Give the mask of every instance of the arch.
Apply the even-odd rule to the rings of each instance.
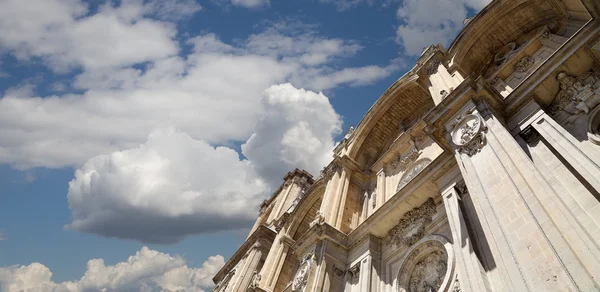
[[[428,90],[420,85],[417,81],[419,76],[415,74],[408,74],[401,78],[385,92],[371,108],[359,124],[353,134],[348,151],[348,156],[355,161],[362,167],[370,166],[391,144],[399,134],[408,129],[426,112],[430,109],[434,107],[434,103]]]
[[[410,292],[431,291],[448,291],[454,277],[454,257],[452,245],[445,236],[437,235],[430,235],[422,239],[409,248],[400,263],[400,267],[396,279],[396,291],[401,292]]]
[[[294,239],[300,237],[303,233],[307,231],[310,224],[316,216],[316,213],[320,208],[325,190],[325,181],[322,179],[317,181],[304,197],[298,204],[298,205],[291,215],[290,225],[287,231],[288,235]]]
[[[471,21],[467,25],[452,43],[447,53],[452,59],[452,64],[458,66],[467,75],[476,76],[481,75],[494,60],[494,55],[504,47],[520,37],[546,25],[556,27],[564,24],[563,22],[568,15],[564,7],[551,0],[527,0],[523,1],[504,0],[500,1],[494,1],[485,8]]]

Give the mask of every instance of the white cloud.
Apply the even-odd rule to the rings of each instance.
[[[282,84],[284,85],[273,86],[266,90],[266,97],[262,100],[266,112],[255,128],[255,132],[242,147],[242,152],[252,163],[256,168],[258,173],[273,185],[281,182],[281,175],[297,167],[308,171],[315,175],[332,159],[332,151],[334,147],[333,137],[341,131],[341,119],[330,104],[328,98],[321,93],[317,93],[294,88],[291,84]]]
[[[176,32],[174,24],[146,17],[151,15],[158,17],[164,15],[173,18],[188,16],[199,10],[200,6],[191,0],[148,1],[136,0],[123,1],[119,6],[113,5],[111,0],[100,6],[98,13],[90,14],[86,4],[78,0],[49,0],[40,2],[35,0],[9,0],[0,2],[0,28],[3,32],[0,36],[0,46],[9,51],[19,59],[41,58],[50,64],[52,69],[65,72],[69,67],[80,66],[89,69],[126,66],[174,55],[178,53],[179,47],[174,39]]]
[[[221,147],[214,148],[205,142],[194,139],[185,134],[172,131],[164,131],[151,134],[146,143],[135,148],[92,158],[81,168],[75,172],[75,178],[69,183],[68,201],[73,214],[73,221],[68,227],[79,231],[126,239],[136,239],[148,242],[170,243],[177,241],[190,234],[245,227],[256,218],[256,209],[268,188],[257,175],[248,161],[240,160],[237,152],[229,148]]]
[[[247,160],[240,160],[238,152],[226,147],[213,147],[203,141],[194,139],[184,133],[172,131],[162,131],[151,134],[146,142],[138,147],[92,158],[75,172],[75,177],[69,184],[68,200],[73,216],[73,222],[68,227],[79,231],[126,239],[133,239],[148,242],[169,243],[177,241],[189,235],[224,230],[248,228],[256,218],[256,211],[260,203],[282,180],[282,175],[296,167],[304,168],[315,174],[331,159],[334,135],[340,131],[341,121],[323,94],[297,89],[289,84],[270,87],[263,101],[264,114],[255,127],[255,132],[242,148]]]
[[[249,8],[253,8],[270,5],[270,0],[231,0],[231,3],[234,5],[241,6]],[[228,1],[230,0],[226,0]]]
[[[328,89],[343,85],[355,86],[371,83],[388,76],[399,68],[396,61],[387,66],[368,66],[352,68],[335,68],[329,62],[355,55],[361,47],[357,44],[339,39],[321,37],[310,31],[287,35],[278,28],[253,35],[234,46],[224,43],[213,34],[200,35],[189,40],[194,52],[185,57],[175,56],[161,58],[148,63],[144,70],[130,67],[118,68],[98,68],[87,70],[77,76],[72,86],[85,92],[81,94],[63,94],[55,96],[35,96],[32,89],[14,88],[6,92],[0,102],[0,163],[8,163],[19,169],[38,167],[53,167],[79,166],[93,156],[135,147],[144,141],[153,129],[171,126],[188,134],[192,137],[213,144],[221,144],[248,139],[263,110],[260,101],[264,90],[272,85],[291,81],[296,86],[316,90]]]
[[[425,47],[434,44],[440,43],[447,46],[463,28],[463,22],[467,16],[467,8],[473,9],[478,11],[487,5],[492,0],[404,0],[397,11],[397,15],[402,23],[397,29],[397,37],[398,41],[403,47],[407,54],[412,55],[419,55]]]
[[[179,17],[189,17],[182,12],[190,2],[182,0],[156,1],[127,0],[116,6],[107,3],[93,13],[77,0],[49,0],[40,7],[20,1],[5,1],[0,4],[0,47],[24,60],[39,57],[56,72],[79,66],[82,70],[72,81],[60,80],[79,93],[64,92],[54,96],[37,96],[32,85],[9,88],[0,101],[0,163],[7,163],[18,169],[73,167],[77,169],[67,197],[74,217],[69,228],[110,237],[126,238],[150,242],[175,242],[188,235],[227,229],[246,228],[254,220],[259,202],[280,183],[285,172],[296,167],[306,168],[314,174],[330,159],[334,136],[339,130],[341,121],[323,94],[315,92],[343,85],[352,86],[368,84],[388,76],[400,68],[396,59],[386,66],[340,67],[339,60],[354,56],[363,48],[357,42],[320,36],[311,26],[284,22],[271,24],[265,29],[246,38],[224,43],[212,32],[185,39],[192,48],[188,55],[179,55],[176,25],[163,19],[157,10],[172,10]],[[249,160],[242,160],[234,149],[212,145],[230,145],[247,140],[243,150]],[[177,131],[155,131],[171,127]],[[97,48],[94,41],[102,42]]]
[[[192,291],[199,292],[209,290],[214,286],[211,279],[224,264],[224,258],[219,255],[209,257],[200,268],[189,268],[183,258],[178,255],[173,256],[143,247],[143,248],[124,262],[120,262],[115,265],[105,265],[103,259],[93,259],[88,261],[86,273],[76,282],[71,281],[56,283],[51,280],[52,274],[51,270],[42,264],[36,262],[26,266],[16,266],[0,268],[0,291],[12,292],[23,291],[36,291],[40,292],[63,291],[73,292],[84,291]]]

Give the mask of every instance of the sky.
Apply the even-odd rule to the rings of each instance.
[[[357,125],[369,108],[389,86],[411,68],[424,47],[439,42],[447,47],[463,27],[463,20],[481,10],[490,0],[20,0],[0,0],[0,291],[211,291],[213,276],[244,241],[257,216],[259,204],[281,184],[284,174],[298,167],[316,175],[332,158],[332,149],[351,125]]]

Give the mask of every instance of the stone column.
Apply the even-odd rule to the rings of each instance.
[[[246,292],[252,281],[259,267],[257,266],[262,258],[263,254],[265,248],[257,241],[254,246],[249,251],[241,269],[236,273],[239,273],[237,280],[234,284],[229,291],[242,292]]]
[[[551,188],[535,167],[529,158],[486,103],[482,100],[477,107],[471,102],[465,106],[463,114],[458,117],[456,123],[447,126],[451,132],[451,141],[455,147],[455,155],[463,177],[470,192],[494,260],[490,269],[498,269],[502,277],[501,283],[494,283],[499,291],[595,291],[599,289],[597,266],[595,270],[581,262],[595,259],[583,259],[574,252],[574,247],[568,244],[556,224],[547,213],[556,210],[556,206],[551,206],[545,198],[554,194]]]
[[[387,200],[386,195],[386,178],[385,167],[383,167],[377,174],[377,179],[376,194],[377,192],[376,208],[375,210],[382,206]]]
[[[453,243],[453,249],[456,261],[456,264],[461,285],[462,292],[481,292],[490,290],[485,285],[485,271],[482,270],[474,250],[459,203],[459,194],[457,190],[457,184],[453,183],[449,187],[442,191],[442,195],[450,228],[452,233]],[[464,186],[464,191],[466,191],[466,186]]]
[[[329,177],[330,179],[327,184],[324,195],[322,204],[320,210],[320,214],[322,214],[325,222],[339,229],[341,228],[342,219],[344,211],[344,205],[349,185],[350,171],[335,161],[325,170],[325,178]]]
[[[587,148],[580,147],[580,142],[568,132],[546,113],[542,113],[531,125],[567,163],[600,194],[600,148],[594,152]]]
[[[264,291],[276,292],[274,289],[280,274],[282,266],[289,251],[293,240],[282,231],[278,234],[273,243],[265,260],[265,262],[260,272],[261,277],[258,286]]]

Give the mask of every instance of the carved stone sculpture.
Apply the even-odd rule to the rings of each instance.
[[[314,254],[307,254],[303,259],[293,279],[291,287],[293,292],[299,292],[303,291],[307,283],[310,270],[312,266],[313,262]]]
[[[254,270],[253,275],[249,288],[254,289],[258,288],[260,281],[262,277],[258,272],[257,270]]]
[[[458,122],[455,125],[451,135],[452,142],[456,145],[459,153],[464,153],[470,156],[472,156],[479,152],[487,143],[485,135],[487,128],[484,123],[482,118],[476,114],[467,114],[458,118]]]
[[[494,62],[496,66],[501,66],[516,52],[517,48],[518,48],[516,43],[515,42],[511,42],[506,45],[499,50],[494,57]]]
[[[324,214],[320,209],[319,211],[317,211],[315,219],[310,223],[310,227],[312,227],[315,225],[321,225],[325,223],[325,219]]]
[[[441,63],[442,62],[438,59],[432,59],[426,64],[425,69],[426,73],[429,75],[435,74],[438,70],[439,66]]]
[[[397,186],[396,191],[397,192],[399,191],[405,186],[424,169],[431,163],[430,159],[425,158],[418,161],[414,163],[410,169],[410,170],[406,171],[401,178]]]
[[[564,72],[561,72],[556,76],[560,84],[560,90],[556,97],[548,109],[551,115],[555,115],[562,111],[572,115],[577,115],[583,113],[588,113],[589,109],[585,102],[587,100],[596,94],[594,90],[600,88],[600,70],[595,67],[592,71],[585,73],[578,77],[572,76]]]
[[[432,217],[436,211],[436,205],[432,198],[429,198],[423,205],[408,212],[401,218],[398,224],[389,231],[386,240],[388,244],[393,244],[397,246],[410,246],[422,238],[425,234],[426,226],[432,222]]]
[[[515,71],[522,73],[526,72],[534,65],[535,61],[536,60],[532,57],[530,56],[526,56],[522,58],[515,64]]]
[[[448,256],[444,247],[440,242],[434,241],[427,241],[416,248],[412,251],[404,262],[400,270],[398,278],[398,292],[435,292],[439,291],[442,285],[448,269]]]

